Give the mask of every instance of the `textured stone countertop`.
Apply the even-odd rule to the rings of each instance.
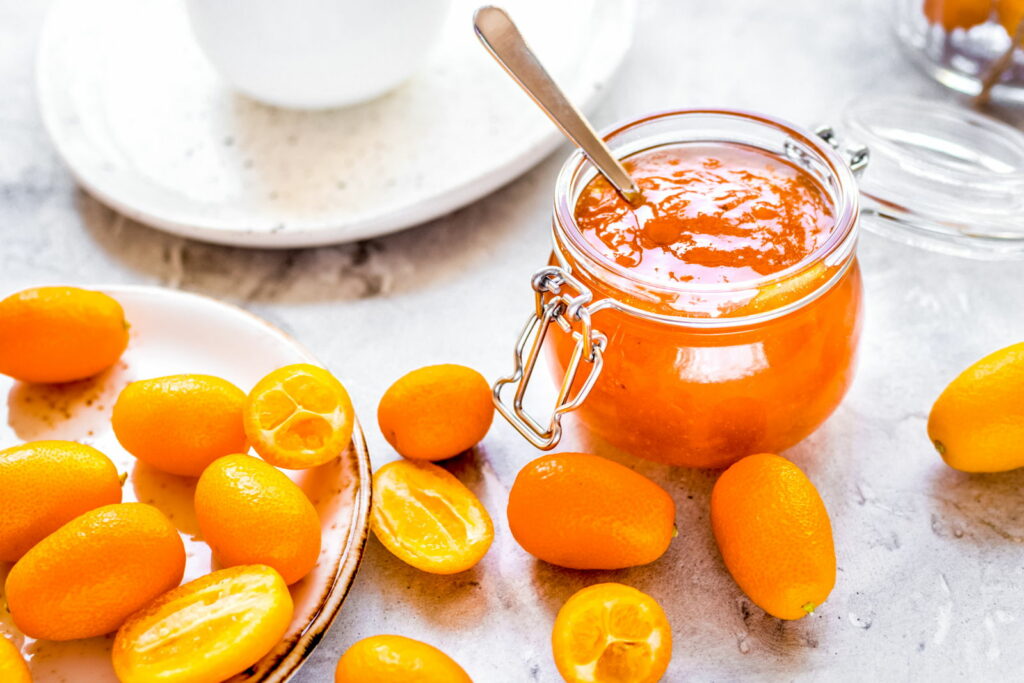
[[[429,641],[452,654],[478,682],[557,681],[548,641],[554,614],[566,598],[584,585],[615,579],[651,593],[666,607],[675,632],[674,656],[667,680],[799,679],[804,680],[985,680],[1020,678],[1024,660],[1024,472],[972,477],[945,468],[925,438],[926,413],[938,392],[960,369],[991,350],[1024,339],[1024,264],[967,260],[913,249],[865,232],[860,244],[867,308],[859,373],[843,405],[816,434],[786,453],[814,479],[832,515],[839,561],[838,583],[828,602],[811,618],[789,623],[770,618],[746,600],[724,570],[710,533],[707,506],[714,475],[622,459],[667,487],[677,500],[679,535],[666,555],[650,566],[625,571],[588,573],[563,570],[532,560],[512,540],[503,512],[507,490],[520,467],[538,454],[500,421],[479,449],[450,462],[451,469],[482,497],[496,521],[496,543],[483,563],[452,578],[423,574],[400,563],[371,537],[359,575],[336,623],[296,678],[298,683],[330,680],[337,656],[358,638],[393,632]],[[548,255],[548,211],[554,178],[566,148],[497,193],[444,219],[383,239],[320,249],[266,252],[216,247],[177,239],[126,220],[79,191],[50,146],[35,109],[33,54],[46,3],[0,1],[0,293],[39,283],[144,283],[198,292],[244,306],[292,333],[344,379],[365,422],[375,466],[395,457],[375,427],[375,402],[394,377],[418,365],[452,360],[474,366],[491,378],[508,371],[511,344],[530,306],[529,277]],[[599,126],[644,112],[679,106],[718,105],[756,109],[808,124],[834,119],[847,100],[868,93],[911,93],[950,98],[906,63],[873,6],[852,0],[830,2],[742,0],[709,3],[643,0],[635,48],[594,117]],[[609,450],[573,433],[564,445]]]

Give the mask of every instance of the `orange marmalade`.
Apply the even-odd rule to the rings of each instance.
[[[575,412],[589,430],[615,446],[644,458],[685,466],[721,468],[748,454],[787,449],[816,429],[838,405],[852,379],[861,319],[861,281],[855,257],[857,198],[854,177],[839,155],[819,138],[774,120],[738,112],[672,112],[628,125],[608,138],[615,149],[616,136],[671,116],[679,139],[619,154],[645,197],[642,205],[631,208],[603,177],[584,173],[590,163],[578,156],[566,163],[556,194],[553,261],[592,292],[592,328],[604,335],[603,366],[590,393]],[[555,328],[545,339],[560,380],[564,374],[577,340]],[[701,132],[713,122],[719,128],[737,127],[736,139],[709,139],[687,129],[689,119],[699,119]],[[578,389],[590,368],[582,368],[574,385]],[[760,145],[746,142],[763,132]]]
[[[627,159],[623,164],[642,192],[644,203],[633,209],[602,175],[596,176],[584,189],[575,206],[575,223],[603,257],[647,280],[669,283],[718,283],[751,280],[783,270],[813,252],[831,232],[834,220],[823,190],[809,175],[791,163],[752,148],[733,144],[690,143],[646,150]]]

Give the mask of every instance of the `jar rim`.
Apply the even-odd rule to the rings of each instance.
[[[660,111],[614,125],[599,132],[603,139],[611,144],[620,135],[665,119],[702,116],[751,122],[785,133],[789,138],[813,150],[827,166],[829,172],[836,178],[835,215],[834,227],[826,240],[796,263],[782,270],[757,278],[721,283],[664,283],[638,277],[631,271],[606,258],[583,234],[576,224],[573,185],[582,172],[593,167],[582,151],[576,148],[562,166],[556,181],[553,226],[555,240],[573,248],[574,256],[583,256],[587,263],[626,281],[640,285],[646,290],[668,295],[705,295],[724,294],[765,287],[791,278],[825,260],[855,237],[858,223],[859,195],[853,171],[837,151],[821,137],[785,120],[746,110],[693,108]],[[833,278],[800,299],[779,308],[780,314],[801,306],[821,293],[822,288],[831,287]],[[765,315],[761,313],[750,316],[727,318],[711,318],[719,323],[740,324]],[[642,317],[665,317],[637,309]],[[692,323],[706,319],[679,315]],[[707,140],[711,142],[728,142],[728,140]],[[773,149],[764,151],[778,155]]]

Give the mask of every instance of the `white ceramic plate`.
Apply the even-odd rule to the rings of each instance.
[[[327,112],[298,112],[269,108],[234,94],[209,66],[193,41],[182,2],[175,0],[57,0],[48,18],[40,44],[37,80],[43,120],[57,148],[81,184],[92,194],[133,219],[185,236],[217,243],[263,247],[296,247],[362,239],[424,222],[478,199],[527,170],[557,146],[560,135],[477,42],[471,27],[472,11],[484,0],[455,0],[438,48],[423,70],[398,89],[369,103]],[[636,0],[508,0],[503,2],[537,53],[573,100],[585,107],[595,102],[628,50],[632,36]]]
[[[0,396],[6,396],[5,419],[0,427],[0,448],[38,439],[67,439],[91,444],[109,456],[122,472],[129,472],[122,498],[150,503],[165,511],[181,532],[188,555],[185,582],[211,571],[210,548],[195,538],[198,530],[191,501],[195,480],[161,473],[138,462],[120,447],[110,428],[110,411],[118,393],[131,380],[181,373],[203,373],[221,376],[247,391],[264,375],[277,367],[298,362],[317,363],[305,349],[276,328],[237,308],[203,297],[165,289],[142,287],[102,287],[122,304],[131,327],[129,346],[120,363],[94,379],[63,385],[25,385],[0,375]],[[291,588],[296,610],[292,626],[279,646],[250,671],[232,680],[253,683],[283,683],[293,674],[333,620],[354,577],[367,535],[370,500],[370,465],[362,434],[357,425],[350,448],[338,459],[319,468],[287,473],[307,492],[319,512],[323,528],[322,554],[314,571]],[[17,632],[0,593],[0,631],[12,637],[29,660],[35,683],[77,682],[116,683],[109,656],[113,636],[65,642],[34,641]],[[0,592],[10,566],[0,563]]]

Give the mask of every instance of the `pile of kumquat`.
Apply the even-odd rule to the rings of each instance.
[[[459,365],[438,365],[415,370],[396,381],[379,401],[378,420],[385,438],[405,458],[386,464],[375,472],[371,526],[380,542],[399,559],[422,571],[446,575],[471,569],[486,554],[494,535],[492,520],[479,499],[453,475],[432,461],[448,459],[477,444],[488,431],[494,412],[489,385],[479,373]],[[521,469],[508,495],[507,518],[511,533],[522,548],[539,559],[558,566],[583,570],[614,570],[648,564],[662,557],[676,534],[675,505],[670,495],[654,482],[622,464],[590,453],[558,453],[538,457]],[[715,485],[711,512],[713,530],[728,569],[749,597],[769,613],[785,620],[804,617],[825,601],[835,582],[836,563],[829,517],[813,485],[795,465],[777,455],[761,454],[742,459],[727,470]],[[654,682],[662,678],[668,666],[672,647],[671,629],[663,608],[652,597],[621,583],[596,583],[576,593],[564,604],[553,623],[552,646],[556,668],[568,683]],[[355,644],[339,663],[336,682],[371,680],[412,680],[410,671],[437,670],[437,680],[457,680],[451,660],[421,643],[381,635]],[[407,678],[381,676],[382,671],[406,673]]]
[[[279,469],[308,469],[335,459],[349,446],[355,419],[350,397],[338,379],[318,366],[299,364],[279,368],[261,379],[248,394],[222,378],[194,373],[133,381],[120,392],[111,415],[112,431],[125,450],[146,466],[178,476],[197,478],[193,503],[199,533],[222,568],[180,586],[187,561],[183,540],[167,515],[153,505],[122,501],[123,476],[107,456],[89,445],[67,441],[33,441],[0,450],[0,562],[12,563],[3,590],[13,622],[22,633],[36,639],[64,641],[115,633],[111,664],[123,683],[215,683],[245,671],[278,645],[293,621],[293,601],[288,588],[312,571],[321,553],[321,524],[317,511],[302,489]],[[102,293],[70,287],[47,287],[22,291],[0,302],[0,372],[28,383],[63,383],[89,378],[116,363],[128,345],[128,325],[119,302]],[[0,681],[31,681],[30,670],[10,640],[0,635]],[[259,457],[247,455],[251,445]]]
[[[3,588],[12,619],[20,631],[33,638],[64,641],[113,633],[113,668],[123,683],[216,683],[246,670],[278,645],[294,618],[290,586],[309,574],[321,554],[321,526],[316,510],[301,488],[280,470],[313,468],[337,457],[350,443],[356,417],[346,388],[324,368],[301,364],[278,368],[247,392],[218,377],[196,374],[141,379],[123,388],[112,410],[112,430],[123,448],[148,467],[197,480],[193,499],[198,530],[222,568],[181,586],[186,556],[178,529],[153,505],[121,502],[124,477],[107,456],[86,444],[63,441],[34,441],[0,450],[0,562],[13,563]],[[487,434],[494,416],[490,386],[478,372],[460,365],[434,365],[410,372],[393,383],[378,403],[378,422],[385,439],[402,456],[375,470],[370,528],[389,553],[418,570],[443,575],[467,571],[485,558],[495,536],[492,518],[476,494],[438,463],[475,447]],[[522,549],[544,562],[579,570],[616,570],[653,563],[664,554],[677,534],[674,500],[662,487],[626,466],[590,453],[542,454],[521,468],[508,495],[506,515],[510,531]],[[711,493],[710,524],[725,566],[744,593],[765,612],[781,619],[801,619],[825,603],[836,581],[836,557],[829,515],[815,487],[797,466],[776,454],[750,454],[721,473]],[[103,294],[65,286],[22,291],[0,302],[0,372],[26,382],[65,382],[92,376],[116,362],[128,344],[127,323],[118,302]],[[656,599],[620,582],[594,582],[567,599],[552,623],[552,661],[567,683],[655,682],[663,676],[671,658],[673,629]],[[966,370],[940,395],[929,418],[929,436],[948,465],[967,471],[999,471],[1024,465],[1018,444],[1024,435],[1024,348],[1024,343],[994,352]],[[378,681],[469,682],[461,665],[433,646],[400,635],[376,635],[353,644],[337,661],[335,683]],[[30,682],[29,669],[12,643],[0,636],[0,681]]]

